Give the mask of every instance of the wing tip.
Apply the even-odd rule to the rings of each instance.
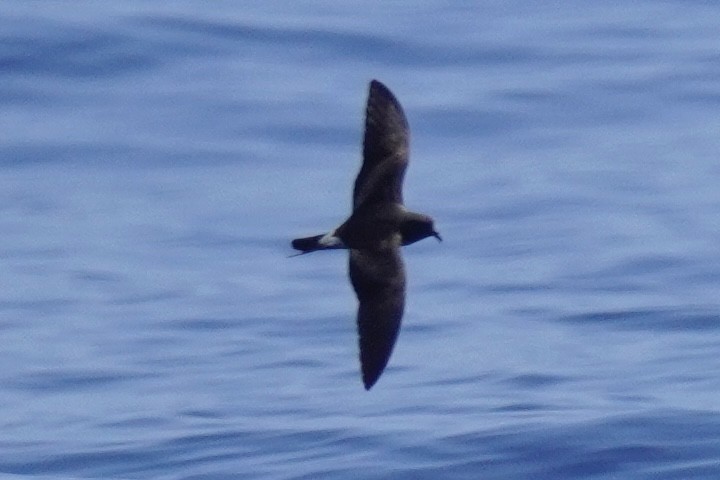
[[[386,129],[392,127],[401,129],[406,137],[409,133],[409,125],[403,108],[396,96],[393,93],[385,84],[373,78],[370,83],[366,109],[366,134],[368,122],[377,122],[382,125]]]
[[[389,91],[388,87],[382,82],[376,79],[371,79],[370,84],[370,89],[373,90],[384,90]]]
[[[363,385],[366,391],[369,391],[377,382],[379,378],[382,371],[378,373],[373,375],[372,375],[364,373],[362,377]]]
[[[361,361],[362,380],[365,390],[368,391],[376,384],[386,368],[390,355],[389,355],[380,363],[368,363],[366,358],[366,362]]]
[[[383,97],[388,99],[394,104],[399,106],[399,102],[395,96],[389,88],[385,84],[378,80],[372,79],[370,83],[370,97]]]

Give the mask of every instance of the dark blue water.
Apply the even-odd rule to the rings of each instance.
[[[720,19],[720,5],[695,1],[588,2],[272,2],[38,2],[7,0],[0,7],[0,471],[11,478],[224,479],[715,479],[720,477]],[[350,189],[359,165],[364,102],[371,77],[387,83],[404,105],[414,134],[405,194],[408,207],[433,215],[446,242],[423,241],[404,250],[410,280],[405,321],[391,364],[374,389],[365,393],[358,376],[354,297],[346,277],[346,253],[333,251],[290,259],[289,239],[335,227],[350,210]]]

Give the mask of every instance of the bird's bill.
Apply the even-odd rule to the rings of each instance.
[[[442,242],[442,238],[438,232],[433,232],[432,236],[434,236],[438,241]]]

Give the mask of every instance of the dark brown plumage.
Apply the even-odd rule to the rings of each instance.
[[[328,234],[296,239],[292,241],[292,247],[304,253],[325,249],[350,248],[349,275],[359,303],[357,320],[363,383],[366,389],[370,389],[385,369],[398,335],[405,304],[405,271],[399,248],[430,236],[442,239],[435,230],[433,220],[428,216],[408,211],[403,205],[402,184],[409,157],[409,128],[402,107],[392,93],[380,81],[372,80],[367,103],[362,166],[355,182],[353,193],[353,212],[346,222]]]

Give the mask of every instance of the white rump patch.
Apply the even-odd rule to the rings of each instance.
[[[334,231],[324,235],[323,237],[319,239],[318,244],[324,248],[346,248],[346,247],[340,238],[334,235]]]

